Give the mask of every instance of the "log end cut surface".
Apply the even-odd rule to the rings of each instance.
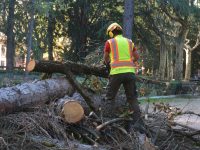
[[[84,112],[83,107],[78,103],[80,102],[75,101],[71,100],[73,101],[67,101],[64,105],[62,110],[62,114],[64,117],[66,122],[71,123],[76,123],[80,121],[84,116]]]
[[[32,71],[33,71],[36,65],[36,61],[35,60],[31,60],[28,64],[27,67],[27,71],[31,72]]]

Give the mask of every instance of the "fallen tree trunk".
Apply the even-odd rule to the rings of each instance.
[[[85,64],[76,63],[69,61],[62,62],[52,61],[47,61],[43,60],[39,61],[37,60],[34,60],[30,61],[27,67],[27,71],[31,72],[32,71],[39,72],[43,72],[51,74],[52,73],[60,73],[65,74],[67,70],[68,72],[69,70],[75,74],[79,74],[94,75],[106,78],[108,77],[108,73],[105,67],[100,67],[84,65]]]
[[[3,88],[0,89],[0,112],[1,114],[6,113],[13,112],[17,110],[25,108],[30,106],[43,104],[49,101],[53,100],[57,98],[62,98],[65,94],[72,95],[74,91],[74,89],[73,88],[66,79],[61,78],[59,79],[50,79],[46,80],[38,81],[34,83],[26,83],[19,85],[11,87]]]
[[[93,75],[105,78],[108,78],[109,73],[105,66],[103,67],[91,66],[85,65],[87,64],[76,63],[69,61],[61,62],[53,61],[39,60],[41,61],[35,60],[31,60],[33,61],[30,61],[27,67],[27,71],[32,72],[30,71],[49,73],[47,74],[58,73],[66,74],[67,71],[70,71],[75,74],[78,75],[78,74]],[[136,76],[136,79],[138,82],[147,83],[157,84],[166,85],[166,83],[155,80],[146,79],[139,76]]]

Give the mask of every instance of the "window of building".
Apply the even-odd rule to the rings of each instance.
[[[5,66],[5,61],[1,61],[1,66]]]
[[[5,45],[2,45],[1,54],[1,55],[5,57],[6,56],[6,52]]]

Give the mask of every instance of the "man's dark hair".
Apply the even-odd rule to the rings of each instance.
[[[116,29],[115,29],[111,32],[115,35],[121,35],[123,33],[122,30]]]

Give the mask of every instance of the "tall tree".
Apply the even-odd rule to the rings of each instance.
[[[130,39],[132,39],[133,22],[134,16],[134,0],[125,0],[124,6],[124,10],[123,23],[123,32],[124,36]]]
[[[175,70],[174,76],[176,80],[181,80],[183,77],[183,58],[184,46],[186,39],[187,35],[188,36],[191,26],[195,26],[196,22],[199,22],[199,8],[194,5],[196,5],[194,0],[191,1],[185,0],[180,1],[176,0],[169,0],[162,2],[161,7],[164,12],[171,20],[175,25],[175,28],[174,33],[176,34],[175,41],[176,52],[175,57]],[[167,1],[167,5],[166,3]]]
[[[200,30],[199,28],[199,32],[197,36],[196,41],[194,45],[195,46],[190,46],[190,40],[188,39],[186,39],[186,44],[185,42],[184,48],[186,55],[186,62],[185,75],[184,79],[187,80],[189,80],[191,76],[191,69],[192,57],[192,53],[200,44]]]
[[[35,3],[35,0],[31,0],[30,9],[31,7],[30,12],[30,17],[28,30],[27,43],[27,53],[26,62],[26,66],[27,66],[30,60],[31,51],[32,47],[32,38],[34,26],[34,19],[35,7],[34,9],[35,5],[34,7]]]
[[[47,14],[48,19],[48,23],[47,36],[48,53],[48,58],[49,60],[53,60],[53,55],[54,39],[54,33],[56,21],[55,16],[55,12],[53,11],[53,7],[55,7],[54,3],[52,2],[54,1],[48,0],[47,0],[48,10],[49,8],[48,12],[48,16]]]
[[[14,62],[15,48],[14,33],[14,15],[15,7],[14,9],[15,4],[15,0],[9,0],[9,12],[7,20],[7,34],[6,32],[7,38],[7,45],[6,60],[7,58],[6,66],[6,70],[11,71],[14,69]]]
[[[48,26],[47,35],[48,43],[47,41],[48,45],[48,58],[49,60],[53,60],[53,47],[54,43],[53,45],[54,41],[54,35],[55,25],[56,21],[53,15],[53,12],[50,11],[49,13],[48,20]]]

